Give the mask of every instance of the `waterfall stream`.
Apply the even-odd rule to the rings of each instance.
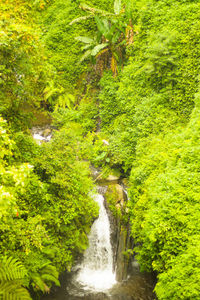
[[[129,275],[128,279],[122,282],[116,282],[116,275],[114,271],[115,267],[113,264],[113,256],[111,242],[111,230],[108,215],[104,205],[104,197],[100,194],[96,194],[93,199],[99,204],[99,216],[92,225],[90,233],[88,237],[89,243],[89,248],[85,251],[82,262],[74,267],[71,272],[65,272],[61,280],[61,287],[55,289],[55,291],[42,297],[43,300],[133,300],[141,300],[139,299],[148,300],[155,299],[153,292],[154,280],[151,275],[147,276],[139,272],[138,266],[132,266],[132,274]],[[43,142],[48,142],[51,138],[51,130],[49,126],[43,127],[35,127],[31,130],[33,138],[40,144]],[[104,194],[100,189],[100,193]]]
[[[116,282],[115,278],[115,274],[113,270],[113,256],[110,238],[110,226],[108,216],[106,210],[104,206],[104,198],[101,194],[97,194],[94,199],[99,205],[99,216],[97,220],[93,223],[89,237],[89,247],[85,252],[83,261],[80,266],[80,270],[77,275],[76,280],[82,285],[85,290],[98,291],[104,291],[112,287]]]

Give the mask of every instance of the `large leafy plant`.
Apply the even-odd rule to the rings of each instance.
[[[15,259],[11,257],[3,257],[0,261],[0,298],[2,299],[17,300],[19,299],[24,300],[31,300],[31,298],[27,290],[24,286],[26,282],[27,272],[23,265],[18,261]]]
[[[114,13],[95,8],[92,8],[84,4],[79,7],[88,12],[87,16],[83,16],[75,19],[69,24],[73,24],[89,18],[93,18],[96,24],[97,30],[94,38],[81,36],[76,37],[76,41],[77,40],[85,44],[81,49],[85,52],[80,61],[81,62],[91,56],[93,62],[96,57],[97,69],[101,71],[109,65],[115,77],[118,71],[118,64],[122,64],[125,56],[125,45],[131,41],[133,36],[133,28],[131,19],[131,15],[129,9],[129,0],[125,8],[122,9],[121,0],[115,0],[114,5]],[[129,26],[127,23],[129,17]]]

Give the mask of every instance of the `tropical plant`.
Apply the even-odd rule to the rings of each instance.
[[[0,263],[0,297],[1,299],[12,300],[30,300],[31,298],[28,292],[24,286],[26,283],[27,272],[23,265],[17,260],[11,257],[6,257],[6,256],[1,258]]]
[[[60,108],[65,108],[72,109],[75,103],[76,99],[72,94],[68,93],[66,93],[65,89],[61,86],[57,86],[56,88],[53,81],[50,81],[48,85],[46,87],[43,92],[44,94],[44,98],[47,104],[50,104],[50,106],[54,107],[56,111]]]
[[[63,108],[63,109],[67,107],[68,109],[72,110],[75,106],[74,107],[76,99],[74,95],[67,93],[65,94],[61,94],[58,98],[55,106],[55,110],[56,112],[59,108]]]
[[[51,265],[51,263],[50,262],[46,262],[40,266],[40,269],[35,272],[31,272],[30,270],[31,284],[35,290],[39,290],[43,292],[49,292],[51,284],[53,283],[58,286],[60,286],[60,283],[58,279],[59,274],[55,266]]]
[[[95,21],[97,29],[97,32],[94,38],[89,37],[79,36],[75,38],[86,45],[81,49],[86,51],[85,52],[80,61],[81,62],[89,57],[96,58],[97,60],[97,69],[104,69],[108,66],[109,64],[114,76],[118,73],[117,63],[122,64],[124,58],[125,52],[125,44],[131,41],[133,37],[132,19],[129,20],[129,25],[127,25],[125,15],[131,16],[127,12],[129,5],[127,5],[127,9],[122,9],[121,0],[115,0],[114,5],[114,13],[109,12],[87,6],[88,5],[83,4],[79,7],[84,10],[88,11],[88,15],[74,19],[70,24],[73,24],[92,17]],[[102,60],[103,62],[103,68],[102,65]],[[98,68],[98,63],[100,67]]]

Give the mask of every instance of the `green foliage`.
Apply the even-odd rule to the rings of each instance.
[[[14,256],[22,262],[27,271],[27,286],[37,292],[38,291],[48,292],[53,283],[59,286],[58,277],[60,271],[71,268],[73,261],[77,254],[85,250],[87,246],[87,234],[94,219],[98,212],[97,206],[88,194],[93,187],[87,162],[80,162],[82,155],[79,151],[80,146],[78,144],[80,137],[80,133],[74,135],[75,131],[64,129],[59,133],[56,134],[53,141],[41,147],[35,144],[29,136],[19,132],[14,136],[14,140],[10,139],[7,123],[2,119],[0,119],[0,126],[1,134],[0,145],[1,149],[0,168],[0,186],[1,190],[0,209],[0,215],[1,219],[0,228],[0,250],[2,255]]]
[[[131,8],[133,17],[134,31],[133,43],[126,46],[126,52],[129,56],[129,60],[117,79],[113,79],[108,73],[104,73],[100,83],[101,89],[99,98],[100,104],[101,128],[108,137],[109,141],[110,164],[121,166],[128,175],[131,170],[130,197],[129,207],[132,235],[137,245],[134,250],[143,270],[155,270],[159,275],[156,290],[159,299],[198,299],[200,294],[198,287],[199,279],[197,275],[191,276],[194,267],[194,274],[198,274],[198,253],[194,245],[198,248],[199,230],[199,157],[199,101],[198,84],[200,43],[199,42],[199,22],[198,13],[200,4],[196,1],[178,1],[175,6],[173,1],[138,1]]]
[[[66,127],[68,128],[76,123],[80,130],[80,134],[86,135],[89,132],[91,132],[95,130],[97,126],[98,110],[98,104],[97,106],[95,95],[92,95],[92,91],[90,87],[88,87],[88,89],[85,94],[76,106],[74,108],[73,106],[76,100],[76,96],[71,95],[67,95],[68,103],[68,109],[59,108],[55,109],[54,113],[53,114],[54,122],[53,124],[58,128]]]
[[[23,286],[26,282],[27,272],[23,265],[17,261],[17,260],[10,257],[8,259],[6,256],[1,258],[0,265],[0,297],[2,297],[2,299],[15,300],[30,300],[31,298],[28,292]]]
[[[81,49],[86,50],[86,51],[80,61],[81,62],[90,56],[98,58],[98,60],[103,61],[104,66],[103,70],[107,65],[110,58],[110,67],[115,77],[118,71],[117,66],[117,62],[122,63],[125,55],[124,46],[126,43],[126,31],[127,25],[124,19],[126,15],[126,9],[121,10],[121,0],[115,0],[114,5],[114,14],[107,11],[102,11],[102,10],[89,7],[86,5],[81,6],[82,9],[90,12],[85,18],[79,18],[74,20],[69,24],[73,24],[79,22],[84,19],[85,20],[89,18],[94,17],[97,29],[96,34],[94,38],[82,37],[76,37],[76,40],[86,43],[86,46]]]
[[[158,274],[158,282],[155,289],[159,299],[199,299],[199,185],[199,158],[200,106],[198,86],[200,44],[199,40],[199,1],[172,1],[162,0],[114,1],[108,0],[89,0],[85,5],[77,1],[64,0],[48,1],[10,1],[1,2],[0,32],[0,86],[0,112],[5,119],[0,119],[0,254],[7,257],[1,263],[0,276],[4,276],[5,291],[12,290],[10,281],[15,280],[9,266],[13,264],[13,272],[20,275],[14,284],[19,284],[19,293],[25,291],[24,297],[28,297],[24,285],[35,291],[48,292],[53,284],[59,285],[58,274],[61,270],[70,269],[78,253],[83,252],[87,246],[87,234],[98,210],[88,193],[94,187],[90,176],[89,163],[102,168],[105,175],[114,165],[130,176],[130,194],[129,209],[132,235],[138,247],[134,249],[143,270],[155,270]],[[25,103],[32,103],[37,108],[40,104],[53,111],[54,124],[59,131],[54,133],[52,141],[39,147],[27,133],[21,131],[27,121],[22,112]],[[96,66],[87,65],[84,60],[90,56],[96,59]],[[122,214],[116,210],[114,198],[110,193],[108,197],[117,216]],[[102,74],[98,93],[97,88],[97,78]],[[117,63],[121,60],[125,65],[117,70]],[[38,23],[42,23],[42,35],[36,22],[35,13]],[[110,65],[113,72],[102,72]],[[82,51],[86,51],[80,65]],[[101,132],[95,132],[100,124]],[[114,78],[112,73],[120,75]],[[80,42],[85,45],[80,49]]]
[[[199,99],[197,98],[196,103],[196,107],[186,128],[179,127],[176,131],[169,133],[164,137],[161,135],[156,137],[152,135],[151,142],[147,144],[143,143],[137,149],[137,158],[134,163],[131,175],[131,191],[132,233],[139,245],[136,250],[142,267],[149,270],[152,268],[160,273],[158,285],[156,289],[158,293],[159,299],[181,299],[192,298],[197,299],[200,293],[193,289],[187,290],[187,284],[181,282],[182,273],[190,272],[188,267],[181,264],[182,258],[187,256],[187,266],[192,264],[191,260],[195,259],[196,254],[191,252],[194,247],[189,247],[199,235],[199,174],[198,170],[199,162],[198,158],[199,148]],[[193,277],[190,277],[189,284],[195,284]]]
[[[199,280],[200,282],[199,273],[199,263],[198,265],[200,249],[199,246],[199,241],[194,238],[194,240],[190,240],[190,244],[185,252],[174,260],[171,268],[166,272],[162,273],[159,277],[159,282],[156,287],[156,292],[160,300],[161,299],[173,299],[193,299],[197,300],[199,297]]]
[[[24,1],[17,3],[11,0],[9,1],[1,1],[0,8],[1,12],[0,23],[0,29],[1,33],[0,38],[0,58],[1,62],[0,69],[0,113],[8,120],[14,124],[17,128],[21,127],[27,118],[28,117],[22,115],[21,107],[27,103],[33,103],[38,107],[43,99],[43,96],[41,92],[41,88],[45,83],[47,65],[45,61],[44,51],[42,46],[39,42],[39,31],[37,26],[31,20],[33,17],[33,12],[31,9],[31,4]]]
[[[56,71],[55,82],[59,83],[61,87],[65,89],[66,93],[71,93],[71,90],[76,86],[76,82],[80,75],[84,70],[84,66],[81,66],[76,63],[80,60],[80,49],[78,43],[74,43],[74,37],[81,34],[86,32],[85,28],[77,24],[73,26],[68,25],[72,19],[79,14],[81,15],[80,10],[77,3],[73,1],[67,0],[60,0],[58,1],[54,1],[44,13],[42,20],[44,28],[44,39],[45,45],[47,50],[48,60],[54,67]]]
[[[123,165],[125,170],[130,170],[131,162],[134,158],[135,148],[139,140],[149,135],[164,132],[177,126],[176,123],[186,123],[194,105],[194,96],[197,90],[197,76],[199,72],[198,55],[199,57],[199,37],[198,24],[196,12],[199,4],[195,3],[177,3],[176,8],[172,5],[162,1],[150,2],[142,1],[138,1],[136,6],[131,8],[134,10],[133,16],[134,30],[133,44],[127,45],[126,51],[129,56],[129,62],[124,68],[120,75],[119,84],[114,85],[112,80],[108,81],[108,76],[106,73],[101,81],[100,105],[101,109],[100,113],[102,118],[102,129],[111,133],[111,145],[115,162]],[[188,22],[183,22],[186,15],[188,16]],[[113,103],[117,103],[111,112],[110,107],[114,107]],[[113,118],[108,116],[114,114]]]

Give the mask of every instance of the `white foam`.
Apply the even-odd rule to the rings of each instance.
[[[96,195],[94,199],[99,205],[99,217],[94,223],[91,229],[89,237],[89,247],[85,252],[83,261],[80,267],[80,270],[77,276],[76,280],[82,285],[85,290],[100,291],[105,291],[109,289],[116,283],[115,274],[113,271],[113,256],[111,244],[110,239],[110,225],[108,216],[105,208],[103,203],[104,199],[102,195]]]

